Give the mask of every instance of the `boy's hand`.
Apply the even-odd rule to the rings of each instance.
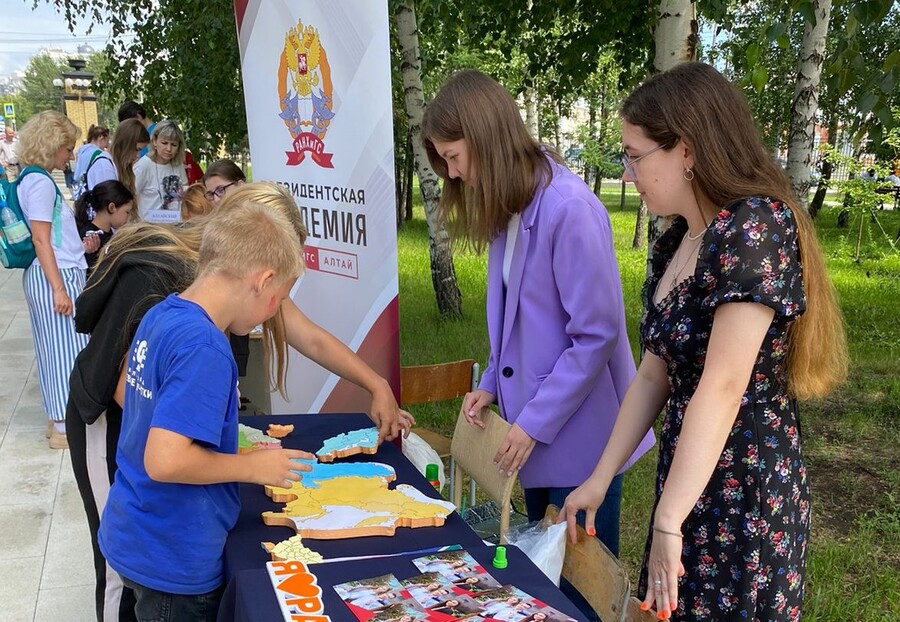
[[[317,460],[314,455],[304,451],[287,449],[278,449],[276,450],[258,450],[245,455],[250,467],[250,481],[257,484],[274,486],[286,488],[291,486],[294,481],[298,481],[302,478],[296,471],[310,471],[312,467],[307,464],[297,462],[296,459],[311,460]]]

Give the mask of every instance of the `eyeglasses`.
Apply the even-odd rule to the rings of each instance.
[[[630,158],[627,154],[623,153],[621,157],[621,161],[626,171],[632,179],[637,179],[637,174],[634,168],[634,164],[646,157],[663,148],[664,145],[659,145],[643,154],[633,158]]]
[[[203,194],[207,199],[211,201],[215,198],[222,198],[225,194],[227,188],[239,182],[235,181],[228,184],[217,187],[214,191],[207,191]]]

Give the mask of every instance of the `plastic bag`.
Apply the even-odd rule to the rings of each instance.
[[[561,573],[565,554],[566,523],[553,524],[545,520],[511,529],[507,534],[507,544],[516,546],[526,554],[535,564],[555,585],[559,586]]]
[[[439,465],[439,479],[440,485],[439,492],[443,490],[446,479],[443,462],[437,452],[426,442],[419,436],[413,432],[406,438],[402,439],[402,452],[424,476],[427,464],[435,464]]]

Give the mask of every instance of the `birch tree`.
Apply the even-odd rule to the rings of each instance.
[[[802,41],[791,113],[787,172],[794,190],[802,205],[807,206],[810,183],[810,166],[819,96],[819,85],[825,54],[825,48],[831,9],[831,0],[811,0],[812,11],[808,13]]]
[[[654,34],[655,49],[654,70],[659,73],[666,71],[681,63],[693,61],[696,56],[697,32],[697,22],[695,8],[691,0],[660,0],[658,20]],[[660,217],[652,216],[649,220],[648,243],[648,260],[647,269],[649,274],[654,243],[663,233],[664,220]],[[643,228],[642,219],[647,217],[646,207],[642,201],[639,209],[637,227]],[[636,233],[635,244],[640,239]]]
[[[421,57],[419,51],[418,32],[414,1],[409,0],[396,3],[394,15],[400,52],[406,111],[416,169],[423,200],[429,236],[429,246],[432,280],[439,312],[444,317],[461,317],[461,295],[458,287],[453,263],[450,237],[438,214],[438,205],[441,193],[437,175],[430,167],[421,136],[421,126],[424,110],[424,97],[421,74]]]

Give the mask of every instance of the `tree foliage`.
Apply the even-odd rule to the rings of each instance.
[[[211,155],[223,144],[232,152],[246,145],[247,132],[233,4],[230,0],[159,0],[151,4],[141,0],[48,0],[63,13],[72,27],[77,20],[85,17],[94,23],[105,23],[110,26],[112,40],[106,49],[110,64],[98,77],[95,88],[100,95],[118,101],[128,98],[142,101],[153,118],[169,117],[178,120],[185,128],[191,148],[202,155]]]

